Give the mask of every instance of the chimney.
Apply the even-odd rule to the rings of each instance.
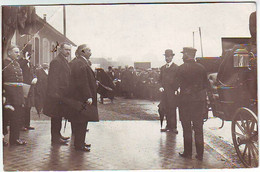
[[[46,23],[46,18],[47,14],[43,14],[43,18]]]

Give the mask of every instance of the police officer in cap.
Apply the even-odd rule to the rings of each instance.
[[[206,89],[208,84],[207,75],[204,67],[200,64],[195,62],[194,58],[197,50],[193,48],[189,47],[184,47],[182,52],[183,54],[183,58],[184,64],[180,65],[178,71],[178,79],[180,83],[180,102],[179,106],[180,118],[183,129],[184,145],[184,152],[178,154],[182,157],[187,158],[191,158],[192,154],[192,128],[195,133],[195,142],[197,155],[196,156],[197,159],[202,160],[203,158],[204,145],[203,132],[203,113],[205,112],[206,98]]]
[[[10,109],[8,114],[10,122],[10,138],[9,136],[10,145],[25,145],[26,141],[20,139],[20,132],[22,115],[22,111],[24,104],[23,83],[23,78],[22,69],[21,69],[19,64],[17,61],[20,55],[20,51],[18,47],[16,46],[10,46],[8,49],[8,57],[5,57],[3,63],[3,88],[5,93],[4,96],[6,99],[5,105],[9,105]],[[8,111],[4,111],[5,114]]]

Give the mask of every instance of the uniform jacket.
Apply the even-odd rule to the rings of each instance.
[[[70,69],[71,67],[70,87],[70,93],[69,97],[73,99],[81,102],[85,102],[90,98],[92,98],[93,102],[92,103],[93,106],[97,107],[97,88],[95,74],[85,59],[81,57],[76,57],[69,63]],[[74,111],[70,119],[70,121],[79,122],[86,122],[88,119],[84,116],[79,114],[75,111]]]
[[[164,92],[162,93],[161,102],[161,106],[164,107],[170,107],[175,108],[177,105],[177,97],[175,94],[175,90],[176,92],[179,87],[179,83],[177,79],[177,75],[178,67],[175,63],[172,63],[167,69],[165,65],[160,68],[159,82],[164,89]]]
[[[181,101],[186,102],[206,101],[206,90],[208,86],[208,82],[207,75],[205,69],[201,64],[197,63],[193,60],[186,62],[180,66],[179,65],[178,74],[178,79],[180,83],[180,89]]]
[[[53,117],[62,116],[66,117],[67,116],[69,111],[68,109],[69,107],[61,100],[65,97],[68,97],[69,92],[69,88],[70,70],[68,63],[68,62],[62,54],[58,54],[58,56],[56,57],[51,61],[48,75],[47,86],[47,92],[43,110],[43,112],[45,115]]]
[[[4,59],[3,64],[3,88],[5,91],[5,95],[7,102],[7,104],[16,105],[20,105],[24,104],[24,98],[23,89],[22,85],[18,86],[11,86],[8,84],[4,84],[7,83],[15,82],[18,83],[23,83],[23,79],[22,70],[20,67],[19,63],[16,60],[12,61],[12,60],[8,58],[9,59]]]

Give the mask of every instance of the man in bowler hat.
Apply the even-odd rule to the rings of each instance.
[[[166,128],[162,129],[161,128],[161,132],[165,132],[169,131],[178,134],[177,125],[176,113],[177,101],[177,90],[179,86],[178,82],[177,81],[177,74],[178,66],[172,61],[174,56],[175,55],[171,49],[166,49],[164,54],[165,58],[166,64],[161,67],[160,70],[159,82],[161,86],[159,90],[162,94],[160,103],[166,114],[167,125]]]
[[[184,64],[180,65],[178,71],[178,79],[180,83],[180,101],[179,106],[180,118],[183,130],[184,146],[184,152],[178,154],[182,157],[187,158],[191,158],[192,154],[192,127],[195,134],[195,142],[197,155],[196,156],[197,159],[202,160],[203,158],[204,145],[203,132],[203,113],[205,112],[206,100],[206,89],[208,84],[207,75],[204,67],[200,64],[195,62],[194,58],[197,50],[193,48],[189,47],[184,47],[182,52],[183,54],[183,58]]]

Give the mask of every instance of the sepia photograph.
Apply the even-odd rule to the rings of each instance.
[[[202,169],[206,170],[225,169],[236,169],[253,170],[259,168],[257,53],[257,1],[179,1],[170,0],[160,1],[122,1],[83,0],[58,2],[45,1],[37,3],[21,1],[19,4],[4,0],[1,4],[1,31],[2,99],[1,122],[2,126],[1,165],[3,171],[62,171],[131,170],[187,170]]]

